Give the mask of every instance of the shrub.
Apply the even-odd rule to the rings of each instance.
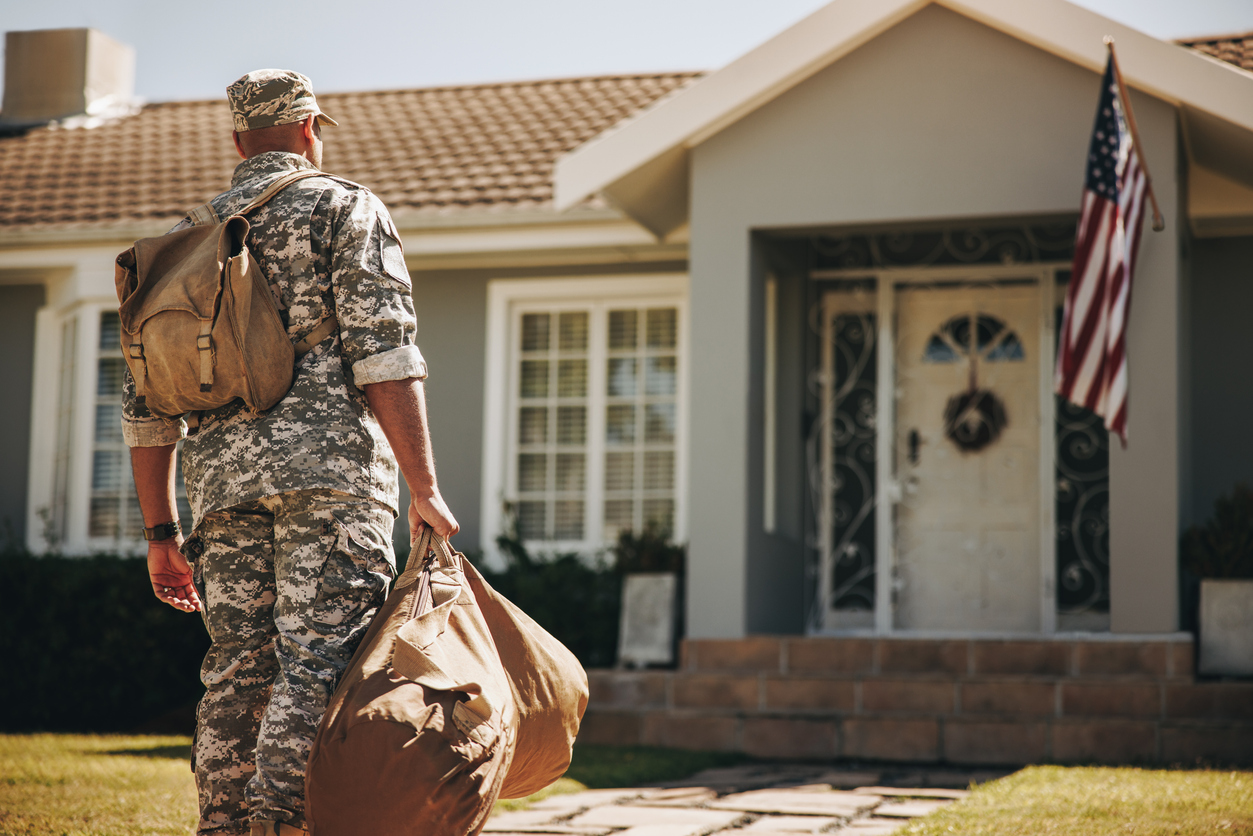
[[[5,672],[0,690],[0,729],[8,731],[119,731],[133,728],[159,715],[195,702],[202,692],[197,673],[209,643],[200,617],[175,610],[157,601],[150,592],[144,560],[105,555],[82,558],[33,555],[11,548],[0,553],[0,665]]]
[[[1230,495],[1220,496],[1216,502],[1213,516],[1202,526],[1193,526],[1186,531],[1181,541],[1181,561],[1184,568],[1198,578],[1253,578],[1253,492],[1247,484],[1238,484]]]

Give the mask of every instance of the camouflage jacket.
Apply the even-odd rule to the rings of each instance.
[[[267,277],[289,336],[295,343],[333,313],[340,327],[296,363],[294,384],[286,396],[263,416],[251,415],[240,401],[200,415],[198,426],[189,433],[186,419],[173,424],[153,416],[135,396],[133,380],[126,375],[122,423],[124,439],[129,446],[163,446],[185,439],[181,457],[188,498],[196,525],[208,513],[241,503],[296,490],[329,489],[381,502],[396,511],[398,500],[398,469],[390,447],[359,386],[426,375],[426,365],[414,341],[416,323],[409,278],[394,225],[384,204],[367,189],[327,178],[311,177],[294,183],[250,216],[249,248]],[[222,219],[242,208],[276,178],[293,170],[312,167],[303,157],[283,152],[264,152],[236,167],[231,188],[210,202]],[[175,229],[191,224],[186,218]]]

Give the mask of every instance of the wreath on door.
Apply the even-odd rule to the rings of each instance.
[[[979,362],[1009,362],[1025,360],[1025,353],[1020,339],[1001,319],[982,313],[971,313],[954,317],[945,323],[929,340],[923,362],[946,363],[967,362],[969,367],[967,390],[949,397],[943,415],[945,436],[963,452],[976,452],[995,442],[1008,424],[1007,411],[1003,402],[994,392],[979,385]]]

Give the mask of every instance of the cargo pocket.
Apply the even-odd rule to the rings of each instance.
[[[334,626],[356,621],[368,610],[379,607],[385,599],[388,586],[396,574],[389,558],[392,547],[368,526],[334,516],[323,524],[329,545],[329,551],[319,579],[318,590],[312,609],[312,618],[315,623]]]

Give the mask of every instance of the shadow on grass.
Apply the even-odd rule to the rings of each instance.
[[[191,756],[191,745],[178,745],[176,746],[157,746],[149,748],[139,748],[108,750],[101,753],[106,755],[121,756],[127,756],[189,760]]]

